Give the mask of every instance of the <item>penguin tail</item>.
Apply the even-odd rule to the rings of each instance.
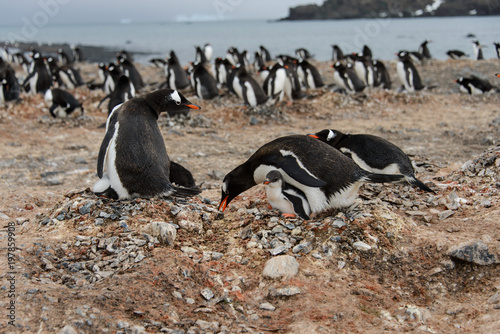
[[[393,183],[402,181],[405,177],[404,175],[400,174],[387,174],[371,173],[367,173],[364,179],[365,179],[366,182],[381,183]]]
[[[416,186],[422,190],[427,192],[436,193],[426,185],[424,183],[413,176],[407,176],[405,177],[408,182],[409,183],[414,186]]]
[[[197,187],[189,187],[172,186],[172,188],[169,194],[169,196],[183,197],[191,197],[199,194],[202,191]]]

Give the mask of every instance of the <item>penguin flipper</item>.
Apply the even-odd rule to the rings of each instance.
[[[202,191],[197,187],[180,187],[171,185],[170,188],[159,195],[161,197],[169,197],[173,196],[178,197],[191,197],[199,194]]]
[[[109,127],[107,127],[105,136],[101,144],[98,156],[97,167],[97,173],[99,178],[102,178],[103,174],[104,167],[104,163],[108,150],[110,142],[114,134],[115,130],[115,124],[116,120],[110,118],[109,123]]]
[[[293,194],[290,195],[292,196],[287,196],[287,198],[291,203],[296,214],[300,217],[305,220],[309,220],[310,219],[309,215],[305,212],[302,200],[301,198]],[[291,192],[288,189],[287,193]]]
[[[111,97],[111,93],[107,95],[99,102],[99,103],[97,107],[97,109],[99,109],[102,103],[107,99]]]
[[[193,177],[190,171],[181,165],[175,162],[171,161],[170,162],[170,182],[178,185],[181,186],[190,188],[191,187],[195,187],[195,182]]]
[[[282,152],[283,155],[277,158],[275,162],[274,160],[272,164],[280,168],[296,181],[307,186],[314,187],[322,187],[327,185],[327,182],[319,179],[310,173],[294,154],[289,152],[285,153]]]

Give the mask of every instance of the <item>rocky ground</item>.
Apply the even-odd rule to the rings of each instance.
[[[118,202],[94,196],[90,190],[96,179],[96,163],[106,114],[96,108],[104,93],[79,87],[74,93],[85,105],[85,116],[53,120],[41,96],[23,96],[22,102],[0,109],[1,186],[0,219],[1,326],[1,333],[84,333],[103,332],[126,333],[397,333],[401,332],[458,333],[492,333],[500,331],[500,286],[499,189],[500,149],[498,145],[500,118],[499,93],[473,97],[459,93],[453,81],[459,75],[480,74],[498,86],[500,80],[492,75],[500,71],[499,60],[473,61],[434,61],[418,68],[426,85],[437,87],[414,94],[375,90],[351,97],[331,92],[329,88],[310,91],[307,99],[270,107],[246,108],[235,97],[227,96],[211,101],[199,101],[188,91],[185,97],[203,106],[188,119],[159,119],[170,157],[190,169],[204,192],[192,199],[140,199]],[[347,210],[325,212],[308,221],[282,218],[277,211],[269,210],[262,186],[253,187],[232,202],[223,216],[217,213],[222,178],[264,143],[287,134],[316,132],[327,127],[353,133],[371,133],[388,139],[408,153],[418,166],[417,177],[432,187],[437,193],[425,193],[404,184],[364,185],[357,203]],[[140,65],[140,71],[151,87],[162,80],[161,69]],[[96,64],[81,64],[85,79],[97,79]],[[317,64],[328,84],[332,82],[332,70],[327,63]],[[15,300],[15,326],[9,325],[10,305]],[[396,87],[395,62],[389,64]]]

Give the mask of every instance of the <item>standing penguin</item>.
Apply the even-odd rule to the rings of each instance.
[[[213,48],[210,43],[205,43],[203,47],[203,52],[207,62],[210,62],[212,60],[213,52]]]
[[[388,174],[402,174],[407,182],[427,192],[435,192],[414,176],[415,172],[411,160],[399,147],[380,137],[366,134],[345,134],[339,131],[330,129],[326,129],[314,134],[309,135],[309,136],[320,140],[339,150],[347,156],[353,159],[356,164],[365,170],[373,173]]]
[[[301,59],[298,64],[297,69],[297,73],[300,79],[307,89],[314,89],[319,88],[324,86],[324,83],[319,72],[316,67],[311,64],[307,60]]]
[[[182,90],[190,86],[190,82],[188,76],[186,72],[182,67],[174,51],[172,50],[168,59],[165,69],[167,87],[171,89],[175,89]]]
[[[144,83],[142,77],[139,72],[136,68],[127,52],[120,52],[117,57],[118,62],[124,75],[128,76],[134,85],[136,91],[138,91],[144,87]]]
[[[134,86],[130,80],[127,76],[121,75],[117,81],[114,90],[109,94],[102,99],[99,104],[97,108],[99,108],[102,103],[109,98],[108,111],[108,116],[110,115],[112,110],[118,105],[123,103],[135,97],[135,90]]]
[[[81,48],[76,45],[71,45],[70,47],[72,51],[73,55],[74,62],[79,62],[83,61],[83,58]]]
[[[284,182],[283,177],[280,172],[276,170],[272,170],[266,175],[266,179],[263,183],[266,187],[266,194],[269,202],[272,207],[281,211],[285,217],[289,217],[293,218],[296,214],[303,219],[306,220],[310,219],[309,215],[310,213],[310,206],[304,193],[299,189]]]
[[[390,89],[391,87],[391,79],[388,71],[386,67],[382,61],[378,60],[373,60],[372,63],[374,71],[375,79],[375,86],[379,86],[384,89]]]
[[[0,105],[8,101],[14,101],[19,99],[20,95],[20,86],[14,70],[10,65],[4,63],[4,66],[0,66]],[[0,57],[0,63],[3,63],[3,59],[2,61]]]
[[[352,94],[363,91],[366,86],[364,84],[358,77],[354,70],[352,68],[352,64],[344,65],[340,62],[336,62],[332,67],[335,69],[334,76],[334,82],[340,87],[346,91],[347,93]]]
[[[265,103],[268,99],[266,95],[263,90],[257,82],[246,70],[243,66],[241,66],[234,69],[235,73],[232,83],[232,88],[237,95],[248,105],[252,107]]]
[[[375,87],[376,81],[373,65],[371,61],[371,56],[367,55],[363,53],[356,53],[358,54],[353,54],[354,58],[354,69],[357,75],[363,82],[365,86],[370,87]]]
[[[482,50],[482,46],[477,39],[472,41],[473,45],[473,51],[474,59],[477,60],[482,60],[484,59]]]
[[[498,42],[494,42],[493,44],[495,47],[495,52],[497,56],[498,59],[500,59],[500,43]]]
[[[399,59],[397,66],[397,72],[398,76],[404,87],[408,92],[413,92],[424,89],[419,74],[416,68],[410,58],[408,51],[400,51],[397,55]]]
[[[203,64],[208,62],[208,61],[205,54],[202,50],[200,46],[195,46],[195,63],[203,63]]]
[[[51,87],[52,83],[51,76],[43,58],[40,53],[37,52],[33,54],[33,63],[29,75],[25,79],[22,85],[26,92],[30,92],[34,95],[41,93],[43,94]]]
[[[344,56],[342,51],[338,45],[332,45],[332,61],[336,62],[339,61],[344,60]]]
[[[262,45],[259,46],[259,51],[264,61],[264,62],[268,62],[272,61],[272,57],[271,57],[270,53],[267,48],[266,48]]]
[[[291,83],[288,76],[287,71],[284,65],[280,61],[271,67],[267,76],[264,81],[263,86],[264,91],[271,100],[273,102],[282,101],[285,94],[286,94],[289,100],[292,101],[292,90]]]
[[[70,65],[74,62],[72,60],[66,52],[61,48],[60,48],[57,50],[59,62],[63,65]]]
[[[97,172],[100,179],[92,186],[95,194],[118,199],[124,199],[138,197],[169,196],[173,195],[184,196],[193,196],[201,191],[197,188],[183,188],[172,185],[170,178],[170,160],[157,122],[161,113],[166,111],[174,113],[200,108],[187,100],[177,90],[161,89],[141,97],[132,99],[115,108],[108,118],[106,125],[106,134],[100,148],[98,157]]]
[[[218,87],[222,87],[222,86],[227,84],[227,80],[228,74],[232,66],[228,60],[217,57],[214,62],[215,76],[216,82],[217,80]]]
[[[202,62],[192,65],[190,70],[191,82],[193,88],[197,96],[201,99],[212,99],[220,95],[219,94],[216,80],[214,78],[208,71],[204,66]]]
[[[59,88],[53,88],[47,90],[44,97],[45,101],[49,107],[50,114],[55,118],[57,117],[64,118],[72,114],[75,110],[79,109],[82,116],[84,111],[82,104],[70,93],[66,91]]]
[[[53,79],[60,85],[58,86],[63,86],[69,89],[74,89],[79,86],[84,85],[84,83],[80,73],[76,68],[70,65],[65,65],[59,66],[56,61],[53,57],[48,57],[47,61],[52,74]]]
[[[421,43],[418,49],[418,53],[420,53],[424,59],[430,59],[432,58],[430,52],[428,48],[428,43],[432,42],[428,40],[425,40],[425,41]]]
[[[279,170],[285,182],[301,190],[307,199],[312,213],[318,213],[329,208],[338,208],[350,206],[356,200],[359,187],[365,182],[375,182],[379,183],[400,181],[403,175],[388,175],[371,173],[362,169],[353,161],[331,146],[318,140],[305,135],[293,135],[278,138],[262,146],[245,162],[234,169],[225,176],[221,188],[221,201],[219,205],[219,211],[224,211],[229,202],[241,193],[250,188],[265,181],[266,175],[273,170]]]
[[[308,50],[304,48],[299,48],[295,50],[295,54],[298,55],[296,56],[302,59],[307,60],[312,58],[312,56]]]

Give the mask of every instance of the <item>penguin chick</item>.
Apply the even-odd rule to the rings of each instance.
[[[194,187],[186,188],[174,186],[171,182],[171,165],[157,121],[162,112],[180,112],[192,109],[200,109],[200,107],[191,103],[176,90],[162,89],[143,96],[131,99],[120,105],[116,106],[108,117],[106,125],[106,133],[100,148],[97,165],[97,172],[99,179],[93,186],[94,193],[113,198],[125,199],[136,197],[171,196],[192,196],[198,194],[200,190]]]
[[[407,182],[425,191],[434,193],[435,192],[414,176],[415,172],[411,160],[399,147],[380,137],[366,134],[345,134],[339,131],[331,129],[326,129],[314,134],[310,134],[309,136],[320,140],[332,146],[351,158],[362,168],[372,173],[389,174],[402,174]]]
[[[266,185],[266,192],[269,203],[274,208],[280,210],[284,216],[296,217],[294,216],[297,215],[303,219],[306,220],[310,219],[309,215],[310,213],[310,208],[304,193],[299,189],[284,182],[283,177],[279,171],[273,170],[268,173],[263,184]]]

